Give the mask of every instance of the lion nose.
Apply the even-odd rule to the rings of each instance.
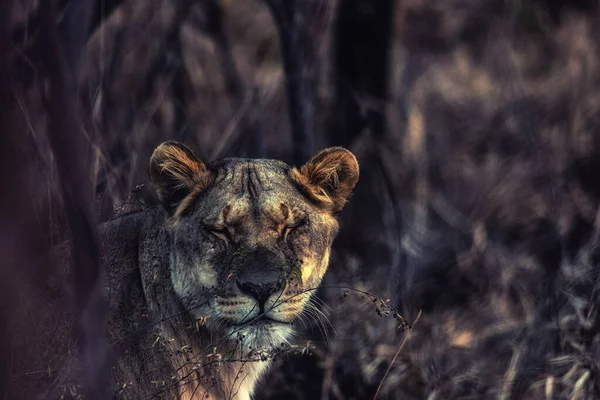
[[[261,312],[264,311],[264,306],[269,297],[274,293],[281,289],[282,285],[283,284],[281,280],[260,284],[256,284],[252,282],[241,282],[238,280],[237,282],[238,286],[242,292],[251,296],[256,299],[259,304]]]

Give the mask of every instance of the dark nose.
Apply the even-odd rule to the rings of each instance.
[[[237,282],[238,286],[242,292],[251,296],[256,299],[259,304],[261,313],[264,311],[264,306],[269,297],[274,293],[281,289],[283,284],[283,280],[274,281],[261,284],[257,284],[248,281],[244,282],[240,282],[239,279]]]

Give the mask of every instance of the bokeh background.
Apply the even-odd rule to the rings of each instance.
[[[57,300],[56,313],[40,312],[39,304],[52,304],[53,266],[45,262],[48,249],[67,238],[79,213],[65,201],[72,189],[60,188],[66,172],[93,201],[88,222],[105,222],[116,214],[157,202],[146,177],[151,151],[164,140],[175,139],[190,145],[205,163],[229,156],[277,158],[297,165],[325,146],[342,145],[354,152],[361,166],[361,178],[351,201],[341,215],[341,228],[325,280],[317,295],[329,320],[301,328],[295,343],[310,349],[309,354],[289,355],[275,366],[261,384],[255,399],[373,399],[417,399],[600,399],[599,239],[600,235],[600,16],[597,0],[90,0],[89,24],[77,34],[75,1],[3,1],[1,52],[3,66],[1,183],[2,187],[0,242],[3,318],[0,340],[2,382],[10,396],[19,397],[21,385],[37,385],[40,394],[48,377],[55,381],[67,345],[56,337],[51,320],[66,314]],[[50,63],[56,49],[66,52],[65,63]],[[53,128],[66,132],[62,140],[52,140]],[[71,136],[80,136],[79,147],[65,145]],[[61,78],[67,91],[53,92]],[[72,157],[83,169],[66,167]],[[399,326],[398,312],[411,327]],[[68,49],[83,49],[72,57]]]

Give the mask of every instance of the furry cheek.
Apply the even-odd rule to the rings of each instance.
[[[321,260],[317,259],[309,259],[302,265],[301,270],[302,282],[306,285],[311,286],[318,286],[326,271],[329,263],[330,252],[330,248],[327,248]]]
[[[201,262],[197,263],[193,266],[185,265],[176,262],[171,269],[172,281],[176,292],[181,296],[194,296],[206,289],[216,288],[217,283],[217,277],[215,272],[211,265]]]
[[[308,296],[304,296],[297,304],[288,304],[285,301],[280,305],[274,308],[269,314],[269,316],[281,321],[288,323],[292,323],[297,320],[304,310],[304,306],[308,300]]]

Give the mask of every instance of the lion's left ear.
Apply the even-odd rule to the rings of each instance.
[[[154,186],[159,198],[167,212],[173,213],[185,197],[186,198],[191,192],[199,192],[207,188],[210,183],[210,174],[205,165],[195,154],[192,150],[183,144],[175,141],[167,141],[158,146],[151,156],[149,170],[150,179]]]
[[[340,212],[348,200],[359,178],[359,167],[355,156],[349,151],[341,147],[331,147],[319,152],[303,166],[299,170],[295,168],[290,170],[290,175],[292,179],[301,189],[312,200],[325,207],[330,209],[334,213]]]

